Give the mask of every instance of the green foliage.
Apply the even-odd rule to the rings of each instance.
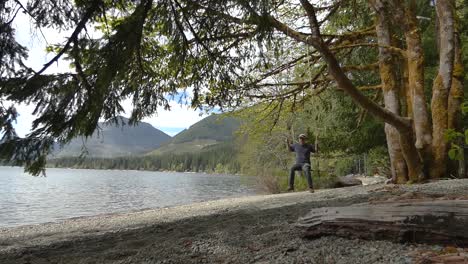
[[[455,160],[462,160],[464,156],[464,152],[462,148],[458,145],[453,143],[451,145],[450,151],[449,149],[448,154],[450,158],[450,159]]]
[[[464,115],[468,114],[468,101],[466,102],[464,102],[461,106],[462,112]]]
[[[447,129],[444,136],[446,141],[450,142],[454,141],[459,138],[462,137],[463,137],[463,133],[461,133],[453,129]]]
[[[364,115],[345,95],[330,91],[326,91],[316,97],[312,97],[302,105],[297,105],[294,113],[282,112],[278,115],[272,113],[271,109],[275,109],[275,105],[258,105],[241,111],[236,114],[244,121],[238,133],[237,143],[240,147],[239,157],[242,173],[249,175],[258,175],[263,183],[271,192],[284,191],[287,187],[287,179],[289,168],[294,162],[294,154],[289,152],[286,147],[286,138],[295,140],[300,133],[308,134],[309,142],[314,144],[317,136],[320,154],[313,156],[312,161],[313,177],[317,187],[332,187],[336,177],[356,172],[356,166],[355,162],[359,155],[371,151],[374,158],[368,168],[378,168],[384,171],[388,166],[388,158],[385,152],[385,140],[383,130],[383,125]],[[306,182],[299,180],[297,185],[299,189],[306,187]],[[291,105],[284,106],[287,110]],[[355,122],[361,117],[361,122]]]
[[[352,157],[346,157],[333,161],[333,173],[336,175],[343,176],[349,174],[350,174],[353,172],[354,160]]]
[[[468,145],[468,129],[466,129],[463,133],[457,131],[453,129],[448,129],[445,133],[445,139],[446,141],[451,143],[451,147],[448,152],[449,158],[453,160],[463,160],[464,158],[465,153],[464,152],[463,145]],[[468,102],[464,102],[461,107],[462,109],[462,113],[467,116],[468,112]]]
[[[383,146],[381,146],[370,149],[367,156],[366,164],[365,164],[368,174],[372,175],[376,174],[386,176],[391,176],[391,172],[390,161],[387,148]]]

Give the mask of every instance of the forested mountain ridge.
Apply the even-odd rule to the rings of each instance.
[[[224,115],[216,114],[212,114],[179,133],[172,139],[172,143],[180,143],[203,139],[210,139],[218,141],[225,141],[232,140],[234,131],[239,128],[240,122],[239,120],[233,117]]]
[[[163,132],[144,122],[140,122],[134,126],[128,124],[128,119],[123,117],[119,117],[121,125],[118,125],[107,122],[98,123],[101,129],[97,131],[88,139],[80,138],[73,139],[70,143],[66,145],[61,149],[57,147],[53,157],[74,157],[79,156],[83,153],[90,157],[96,157],[109,158],[122,156],[137,155],[142,154],[155,149],[165,142],[169,141],[171,137]]]
[[[212,114],[174,136],[170,142],[168,142],[155,150],[147,154],[150,155],[175,154],[197,152],[209,146],[215,145],[224,142],[232,142],[235,136],[235,132],[239,128],[241,123],[239,119],[225,114]]]
[[[212,114],[183,131],[170,140],[145,155],[141,152],[136,152],[124,155],[105,156],[103,152],[110,150],[114,151],[121,146],[113,144],[105,145],[98,141],[103,137],[93,138],[87,145],[90,153],[83,158],[76,157],[82,152],[80,142],[73,141],[74,145],[65,148],[55,159],[51,159],[48,166],[53,167],[59,167],[93,169],[119,169],[152,170],[162,171],[166,170],[175,171],[213,172],[220,173],[240,173],[240,166],[236,157],[238,152],[235,142],[235,134],[241,123],[239,118],[233,117],[226,114]],[[123,141],[127,139],[122,138],[122,131],[114,131],[116,127],[110,127],[111,131],[118,132],[120,137],[115,135],[110,137],[113,140],[118,138]],[[149,134],[137,136],[134,132],[134,138],[148,138]],[[103,126],[103,133],[109,130],[109,126]],[[135,144],[131,140],[122,144]],[[144,123],[139,123],[145,127],[151,125]],[[151,141],[151,137],[145,141]],[[139,144],[133,147],[141,147]],[[104,137],[109,137],[106,133]]]

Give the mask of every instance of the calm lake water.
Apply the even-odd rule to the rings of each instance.
[[[245,177],[226,175],[213,175],[190,173],[103,170],[55,169],[47,169],[47,177],[34,177],[24,173],[22,168],[14,167],[0,167],[0,227],[8,227],[58,221],[68,218],[120,212],[129,212],[144,209],[166,207],[229,197],[236,197],[256,194],[252,180]]]

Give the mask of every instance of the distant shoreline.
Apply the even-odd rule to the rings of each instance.
[[[204,172],[186,171],[180,172],[182,171],[169,171],[165,170],[161,171],[155,170],[143,170],[127,169],[129,170],[122,169],[124,170],[118,169],[92,169],[80,168],[60,167],[47,167],[46,165],[46,172],[48,168],[49,169],[58,169],[79,170],[93,170],[114,171],[140,171],[151,172],[172,173],[180,173],[193,174],[198,173],[196,174],[217,175],[228,175],[237,176],[256,177],[243,174],[222,173],[208,172]],[[0,168],[2,167],[19,168],[23,168],[25,167],[21,166],[1,165],[0,164]]]

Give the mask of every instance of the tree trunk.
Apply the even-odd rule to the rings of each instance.
[[[415,145],[418,150],[419,151],[425,165],[430,164],[431,157],[431,143],[432,141],[431,130],[424,92],[424,59],[423,50],[421,42],[421,35],[415,12],[416,4],[414,0],[410,0],[405,9],[405,35],[407,47],[408,82],[411,95],[414,128],[415,132]]]
[[[305,229],[304,236],[308,239],[328,235],[339,236],[349,238],[359,238],[373,240],[387,240],[404,243],[420,243],[468,246],[468,200],[416,200],[401,202],[382,202],[374,204],[366,203],[342,207],[326,207],[313,209],[309,214],[299,220],[296,226]]]
[[[381,47],[379,49],[379,68],[385,106],[389,111],[397,115],[400,115],[400,111],[399,94],[397,86],[397,81],[393,56],[388,49],[382,46],[391,46],[391,36],[388,16],[383,2],[379,0],[372,0],[370,1],[377,14],[376,32],[378,39],[378,43]],[[389,155],[390,159],[393,183],[405,183],[408,178],[407,168],[400,144],[398,131],[393,127],[387,123],[385,125],[385,130]]]
[[[407,166],[408,170],[408,176],[409,180],[413,183],[422,181],[425,178],[423,170],[423,164],[421,161],[420,153],[417,150],[414,145],[414,137],[412,131],[408,131],[406,132],[400,132],[400,145],[402,148],[402,152],[404,156]]]
[[[406,117],[410,118],[413,116],[412,105],[412,96],[410,88],[409,90],[408,66],[406,62],[406,61],[401,60],[402,65],[403,77],[402,82],[402,86],[404,90],[405,98],[401,101],[406,105],[405,112]]]
[[[445,176],[447,169],[447,159],[448,143],[444,137],[448,127],[448,116],[449,92],[452,85],[452,76],[454,61],[454,24],[453,7],[451,1],[437,1],[436,6],[438,26],[439,54],[439,71],[434,81],[431,105],[433,126],[432,156],[433,160],[430,173],[431,178],[435,179]]]
[[[339,88],[346,92],[358,105],[367,110],[374,116],[391,125],[399,132],[401,145],[405,159],[408,165],[408,176],[411,181],[417,182],[423,179],[425,175],[423,171],[424,166],[414,146],[418,146],[418,144],[414,144],[412,127],[410,122],[406,119],[380,106],[362,94],[353,84],[344,72],[337,60],[335,56],[321,39],[313,35],[312,38],[307,38],[306,43],[317,49],[328,66],[329,73],[333,76]],[[408,60],[409,82],[413,95],[413,112],[418,113],[418,122],[414,122],[418,127],[419,137],[424,144],[419,144],[422,151],[426,154],[430,147],[431,136],[423,90],[423,67],[422,63],[423,59],[422,50],[419,31],[408,33],[408,39],[412,48],[413,55]],[[280,22],[272,20],[273,25],[279,30],[286,34],[294,35],[284,28]],[[311,24],[312,31],[317,30],[318,26]],[[414,13],[412,18],[417,22]],[[308,12],[313,14],[313,9]],[[415,23],[413,29],[417,29]],[[319,35],[318,31],[315,35]],[[414,110],[417,106],[418,110]]]

